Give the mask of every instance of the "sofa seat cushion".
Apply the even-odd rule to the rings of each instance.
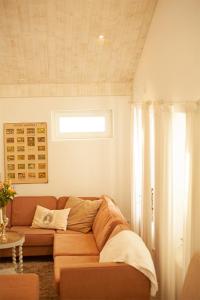
[[[98,249],[99,249],[100,252],[102,249],[109,237],[114,228],[119,224],[127,224],[126,220],[117,206],[109,199],[103,199],[103,201],[99,209],[95,219],[92,227]]]
[[[10,230],[15,231],[21,233],[25,235],[25,241],[24,246],[52,246],[53,244],[54,236],[55,232],[54,230],[44,229],[39,229],[31,228],[28,226],[14,226],[10,228],[12,229]]]
[[[60,281],[60,273],[61,269],[66,268],[70,265],[72,264],[91,263],[95,263],[99,262],[99,256],[56,256],[54,259],[54,277],[57,288],[58,291],[58,285]]]
[[[92,233],[85,234],[81,233],[77,234],[55,234],[54,243],[54,256],[60,256],[69,255],[73,256],[90,255],[99,255],[99,253],[94,237]]]

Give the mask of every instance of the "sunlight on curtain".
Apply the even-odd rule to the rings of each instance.
[[[176,284],[176,297],[178,297],[181,286],[183,282],[183,272],[182,268],[183,264],[183,246],[184,224],[184,215],[185,213],[184,208],[187,201],[187,187],[189,183],[188,178],[187,170],[188,164],[187,154],[185,146],[186,146],[186,113],[174,113],[172,117],[172,148],[173,152],[172,156],[173,162],[172,164],[173,168],[172,173],[173,177],[172,188],[173,188],[172,195],[172,208],[171,212],[173,219],[173,228],[174,240],[175,254]]]
[[[154,203],[154,199],[155,157],[155,153],[154,118],[152,108],[146,105],[142,106],[138,105],[133,107],[133,145],[132,176],[134,184],[132,186],[132,199],[135,199],[132,202],[132,224],[135,230],[143,239],[151,251],[154,247],[155,223]]]
[[[153,103],[141,103],[133,104],[133,132],[132,189],[132,223],[135,231],[140,234],[154,256],[160,284],[160,300],[177,300],[185,272],[191,253],[189,244],[191,240],[191,202],[192,160],[193,112],[195,105],[186,104],[182,105],[174,103],[164,103],[157,102]]]
[[[143,140],[142,120],[141,109],[137,110],[137,108],[136,107],[133,111],[133,123],[134,121],[133,130],[133,145],[134,149],[133,154],[133,167],[132,165],[133,173],[133,180],[134,184],[133,188],[134,188],[133,194],[134,202],[132,202],[132,224],[135,230],[135,232],[141,235],[141,217],[142,213],[141,209],[142,205],[141,201],[142,191],[142,172],[143,166],[142,168],[143,162],[142,152]]]
[[[150,148],[149,146],[150,152],[150,177],[151,195],[151,249],[154,250],[155,250],[155,203],[154,199],[155,187],[155,134],[154,127],[155,129],[154,117],[154,113],[153,109],[150,108],[150,122],[149,126],[150,130]]]

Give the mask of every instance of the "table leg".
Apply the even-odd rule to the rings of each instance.
[[[12,259],[15,271],[16,270],[17,270],[16,256],[16,247],[13,247],[12,250]]]
[[[23,271],[23,249],[21,244],[19,247],[19,272],[22,273]]]

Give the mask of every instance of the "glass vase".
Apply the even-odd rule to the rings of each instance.
[[[6,207],[2,207],[1,209],[0,207],[1,212],[0,213],[0,241],[1,243],[5,243],[7,242],[6,227],[8,224],[8,219],[6,215]]]

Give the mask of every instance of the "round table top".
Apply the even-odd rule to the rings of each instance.
[[[14,231],[7,231],[6,233],[7,239],[7,241],[5,242],[1,241],[1,237],[0,240],[0,249],[12,248],[18,246],[23,245],[24,241],[25,241],[25,237],[24,235]]]

